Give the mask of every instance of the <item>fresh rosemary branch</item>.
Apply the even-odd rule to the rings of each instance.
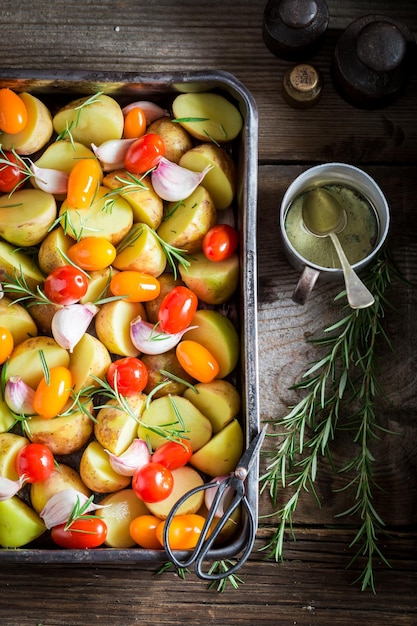
[[[305,390],[306,394],[285,416],[270,420],[271,425],[278,430],[267,434],[278,440],[278,448],[273,452],[264,474],[260,477],[261,491],[268,490],[275,508],[286,486],[290,488],[291,494],[282,506],[271,515],[279,515],[279,522],[271,540],[261,549],[269,551],[268,555],[276,560],[282,560],[285,534],[288,529],[294,538],[293,518],[302,493],[308,490],[319,501],[315,488],[319,462],[325,457],[331,458],[331,445],[339,431],[351,431],[358,453],[339,471],[350,477],[344,489],[353,490],[354,504],[337,516],[359,515],[359,527],[350,547],[355,547],[356,552],[349,566],[360,557],[365,557],[364,567],[356,582],[361,582],[362,589],[371,588],[375,593],[374,568],[375,558],[381,559],[389,566],[378,545],[378,535],[385,525],[373,504],[373,489],[377,486],[374,480],[372,446],[382,428],[378,421],[374,403],[380,392],[377,377],[378,356],[377,351],[381,339],[391,347],[383,325],[386,308],[390,305],[385,293],[394,280],[401,277],[388,252],[384,251],[370,269],[366,282],[375,297],[374,306],[358,310],[348,309],[344,317],[326,329],[322,338],[312,340],[312,344],[325,349],[324,355],[315,362],[292,389]],[[346,297],[344,291],[337,296],[336,300]]]

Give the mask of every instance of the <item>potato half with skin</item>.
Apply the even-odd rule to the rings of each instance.
[[[27,438],[17,434],[9,432],[0,433],[0,476],[13,480],[18,480],[18,474],[15,468],[15,458],[20,449],[30,442]]]
[[[42,520],[35,511],[17,496],[16,496],[0,502],[0,546],[7,548],[18,548],[27,544],[33,541],[39,537],[45,532],[46,528]]]
[[[243,125],[243,119],[238,109],[231,102],[221,95],[210,92],[204,92],[200,93],[191,93],[181,94],[176,97],[172,103],[172,107],[175,118],[191,135],[201,141],[205,141],[209,138],[216,143],[223,143],[228,142],[237,137],[241,130]]]
[[[108,267],[101,270],[97,270],[89,272],[89,278],[87,291],[80,301],[81,304],[93,303],[109,296],[109,288],[111,277],[119,270],[116,270],[112,267]]]
[[[122,138],[124,119],[120,105],[111,97],[101,93],[97,93],[90,96],[80,98],[70,102],[59,110],[53,117],[53,126],[55,131],[59,134],[66,130],[67,127],[70,127],[73,139],[89,147],[93,144],[98,146],[108,140]]]
[[[158,119],[151,123],[147,129],[147,133],[154,133],[160,136],[163,140],[165,148],[165,157],[170,161],[178,164],[181,156],[193,147],[193,141],[189,133],[180,124],[173,122],[170,118],[165,116]]]
[[[182,156],[180,160],[179,165],[195,172],[201,172],[208,166],[212,166],[205,176],[201,184],[208,190],[213,200],[217,210],[223,210],[230,206],[233,200],[236,190],[236,184],[237,176],[235,163],[230,155],[221,147],[214,144],[204,143],[193,148]]]
[[[53,270],[68,264],[68,262],[63,255],[67,255],[70,247],[74,244],[74,240],[66,234],[61,226],[58,226],[48,233],[41,243],[38,253],[38,261],[40,269],[47,275]]]
[[[42,353],[48,369],[58,366],[69,367],[70,357],[68,351],[60,347],[53,338],[41,335],[25,340],[15,347],[10,356],[6,369],[6,380],[8,380],[13,376],[20,376],[24,382],[34,389],[36,389],[37,385],[44,375],[44,368],[42,359],[40,353]]]
[[[168,204],[165,218],[157,231],[159,236],[166,242],[172,246],[183,249],[190,254],[200,251],[204,236],[211,227],[215,225],[217,218],[216,209],[213,201],[209,193],[201,184],[189,197],[178,203],[172,202]]]
[[[51,144],[46,148],[38,159],[34,163],[37,167],[55,169],[69,174],[75,165],[80,159],[89,158],[94,158],[94,152],[81,143],[75,141],[59,140]],[[35,179],[31,177],[31,183],[36,185]]]
[[[5,433],[11,429],[14,425],[16,421],[14,414],[4,400],[0,397],[0,433]],[[0,470],[0,475],[2,475],[1,472]]]
[[[39,334],[44,335],[52,335],[51,328],[52,320],[54,315],[61,307],[58,305],[51,303],[36,303],[30,305],[30,312],[33,319],[38,329]]]
[[[135,177],[124,169],[111,172],[104,177],[102,184],[110,189],[120,189],[120,194],[128,203],[132,209],[135,222],[145,223],[152,228],[157,229],[162,221],[163,213],[163,204],[162,200],[156,193],[153,188],[150,176],[140,177],[140,184],[135,182]]]
[[[12,201],[7,194],[0,197],[0,236],[8,242],[18,247],[28,247],[37,245],[44,239],[55,220],[57,211],[56,202],[53,195],[37,189],[22,189],[14,192]]]
[[[217,379],[207,383],[197,383],[194,389],[190,388],[186,389],[184,393],[184,397],[191,401],[211,421],[214,434],[220,430],[237,416],[240,410],[241,404],[241,400],[240,395],[235,386],[223,379]]]
[[[139,351],[133,344],[130,338],[130,324],[136,317],[140,316],[146,320],[146,313],[142,303],[133,303],[122,300],[117,300],[103,304],[95,318],[95,329],[98,337],[111,353],[121,356],[138,356]]]
[[[137,433],[138,423],[145,407],[146,398],[145,394],[140,393],[126,397],[126,401],[136,419],[126,411],[119,408],[119,404],[117,400],[112,399],[107,402],[105,407],[101,408],[96,417],[96,421],[94,425],[94,433],[97,440],[105,449],[118,456],[125,452],[135,438]]]
[[[0,299],[0,326],[6,328],[11,332],[14,341],[14,345],[17,345],[23,341],[38,334],[38,329],[33,319],[27,310],[20,304],[5,296]]]
[[[7,291],[7,287],[4,283],[16,282],[16,278],[24,279],[30,289],[35,290],[37,286],[43,282],[44,277],[38,266],[29,255],[27,255],[22,251],[17,249],[12,245],[4,241],[0,241],[0,281],[2,282],[4,291],[10,298],[14,299],[19,296]]]
[[[104,520],[107,526],[107,536],[104,544],[113,548],[128,548],[136,545],[130,534],[130,524],[137,516],[149,514],[149,511],[145,503],[138,498],[132,489],[123,489],[123,490],[104,497],[99,503],[105,507],[96,511],[96,515]]]
[[[243,452],[244,442],[243,431],[238,421],[234,419],[222,429],[215,434],[207,444],[194,453],[190,460],[190,464],[200,471],[212,477],[229,474],[234,470]]]
[[[30,488],[30,500],[36,512],[40,513],[50,498],[56,494],[70,488],[75,490],[90,498],[91,492],[82,480],[79,474],[75,469],[64,463],[60,463],[53,471],[49,477],[43,481],[32,484]]]
[[[185,372],[176,357],[175,348],[161,354],[153,355],[142,355],[141,359],[146,366],[148,371],[148,382],[143,392],[148,394],[156,388],[160,386],[159,390],[153,393],[153,399],[170,394],[178,395],[182,395],[187,388],[186,384],[168,377],[161,372],[166,371],[180,379],[193,384],[194,379]],[[164,387],[160,387],[161,383],[164,383]]]
[[[197,252],[189,259],[190,263],[186,268],[182,266],[179,267],[179,272],[183,281],[189,289],[193,291],[202,302],[213,305],[219,305],[226,302],[235,292],[239,283],[240,267],[239,258],[237,253],[232,254],[229,258],[222,261],[215,262],[208,259],[203,252]]]
[[[20,132],[16,134],[11,134],[3,133],[1,136],[1,142],[3,150],[10,150],[13,148],[19,155],[29,155],[33,154],[44,147],[48,142],[52,135],[53,131],[52,117],[47,107],[36,97],[28,93],[19,94],[25,105],[28,113],[28,120],[24,129]]]
[[[171,509],[174,505],[184,494],[193,489],[205,483],[199,473],[189,466],[185,466],[172,471],[174,482],[173,490],[169,496],[162,501],[151,503],[145,503],[151,513],[161,519],[166,519]],[[195,513],[201,508],[204,498],[204,492],[200,491],[189,498],[179,507],[177,515],[182,515]]]
[[[70,363],[69,368],[71,372],[72,376],[74,390],[75,394],[83,388],[90,386],[97,387],[99,384],[93,377],[104,379],[108,368],[111,363],[111,357],[109,351],[103,343],[93,335],[86,333],[76,345],[73,350],[70,356]]]
[[[96,441],[92,441],[87,446],[82,455],[80,462],[80,474],[83,481],[88,488],[98,493],[109,493],[119,491],[125,488],[130,484],[131,478],[116,473],[111,466],[108,454],[100,444]]]
[[[154,233],[148,225],[143,223],[138,223],[133,225],[129,232],[118,245],[116,258],[114,259],[113,266],[119,270],[130,270],[142,272],[158,278],[165,270],[167,261],[165,253],[160,243]]]

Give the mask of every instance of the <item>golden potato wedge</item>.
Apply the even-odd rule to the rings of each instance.
[[[215,143],[224,143],[232,140],[237,137],[241,130],[243,125],[243,118],[236,106],[220,94],[216,94],[211,92],[203,92],[201,93],[186,93],[178,95],[173,101],[172,107],[175,118],[191,135],[201,141],[207,141],[208,137]]]
[[[162,221],[163,213],[163,204],[162,200],[154,190],[152,184],[150,176],[146,176],[139,179],[123,169],[111,172],[104,177],[102,184],[112,190],[120,189],[119,194],[128,202],[132,209],[134,222],[144,223],[152,228],[157,229]]]
[[[235,163],[230,155],[221,147],[211,143],[203,143],[193,148],[184,154],[180,160],[179,165],[195,172],[201,172],[208,166],[212,166],[201,183],[208,191],[213,200],[217,210],[225,209],[231,205],[236,191],[236,184],[237,176]]]
[[[132,489],[125,489],[104,497],[100,502],[105,508],[97,510],[96,515],[102,518],[106,522],[107,528],[107,536],[104,544],[113,548],[128,548],[136,545],[130,534],[129,530],[131,522],[138,516],[149,514],[149,511],[145,503],[138,498]]]
[[[91,492],[83,482],[79,474],[75,469],[64,463],[60,463],[53,471],[49,477],[43,481],[32,484],[30,488],[30,499],[33,507],[39,514],[48,501],[53,495],[70,488],[75,490],[90,498]]]
[[[28,120],[24,129],[20,132],[16,134],[11,134],[3,133],[1,136],[1,142],[3,150],[10,150],[13,148],[19,155],[29,155],[33,154],[45,146],[51,137],[53,132],[52,117],[47,107],[36,97],[28,93],[19,94],[25,105],[28,113]]]
[[[111,467],[108,454],[100,444],[96,441],[92,441],[87,446],[82,455],[80,462],[80,474],[83,481],[88,488],[97,493],[107,493],[119,491],[125,488],[130,484],[131,478],[128,476],[123,476],[115,472]]]
[[[225,380],[220,379],[205,383],[196,383],[195,390],[191,388],[186,389],[183,395],[195,405],[210,421],[212,425],[213,433],[218,432],[238,415],[241,405],[241,397],[235,386]]]
[[[17,434],[8,432],[4,432],[0,434],[0,476],[13,480],[18,480],[18,474],[15,468],[15,458],[20,449],[30,442],[27,438]]]
[[[27,310],[20,304],[5,296],[0,299],[0,326],[7,328],[12,334],[15,346],[25,340],[38,334],[38,329],[33,319]]]
[[[4,292],[11,298],[14,299],[18,297],[15,293],[8,291],[6,283],[15,283],[17,278],[25,281],[31,290],[36,290],[36,287],[43,282],[44,276],[37,265],[30,256],[20,250],[16,250],[16,247],[4,241],[0,241],[0,280],[3,285]]]
[[[13,349],[6,367],[6,381],[13,376],[20,376],[26,384],[35,389],[42,378],[44,374],[44,370],[42,360],[40,354],[42,352],[48,368],[59,366],[69,367],[70,358],[69,354],[66,349],[61,348],[53,338],[41,335],[27,339]]]
[[[107,370],[111,363],[111,357],[109,351],[103,343],[93,335],[86,333],[77,344],[74,348],[70,356],[70,363],[69,367],[72,375],[74,390],[76,393],[83,388],[90,386],[98,386],[99,384],[92,376],[102,379],[104,379]]]
[[[7,548],[18,548],[27,544],[41,536],[45,532],[46,528],[42,520],[36,512],[22,500],[17,495],[0,502],[0,546]]]
[[[163,140],[165,148],[165,157],[170,161],[178,164],[181,156],[193,147],[193,140],[188,132],[179,124],[173,121],[168,117],[164,116],[156,120],[149,125],[147,129],[147,133],[154,133],[160,136]]]
[[[44,239],[55,220],[57,211],[55,199],[53,195],[37,189],[22,189],[14,192],[12,201],[7,195],[0,196],[0,236],[6,241],[18,247],[28,247],[37,245]]]
[[[122,300],[117,300],[103,304],[95,318],[95,327],[96,333],[101,342],[105,345],[109,352],[121,356],[138,356],[139,352],[130,339],[130,324],[138,315],[146,320],[146,312],[142,303],[133,303]]]
[[[171,509],[178,500],[186,493],[191,490],[205,483],[199,473],[189,466],[185,466],[172,471],[174,482],[173,490],[169,496],[162,501],[151,503],[145,503],[150,512],[157,517],[161,519],[166,519]],[[205,492],[201,491],[188,498],[179,508],[177,514],[182,515],[195,513],[202,507]]]
[[[243,432],[239,422],[235,418],[228,424],[213,436],[208,443],[193,454],[190,460],[190,464],[200,471],[212,477],[229,474],[234,470],[243,452],[244,444]]]
[[[59,170],[69,174],[78,160],[85,158],[94,158],[94,154],[92,150],[83,144],[76,141],[59,140],[54,142],[46,148],[38,159],[34,161],[35,165],[41,168],[47,168]],[[30,182],[33,182],[33,177]]]
[[[188,267],[179,266],[179,272],[182,279],[186,286],[193,291],[202,302],[214,305],[219,305],[225,302],[233,295],[237,288],[239,283],[239,272],[240,266],[238,253],[234,253],[228,258],[222,261],[211,261],[205,256],[203,252],[197,252],[191,257]]]
[[[64,255],[67,255],[70,247],[74,244],[74,240],[68,235],[66,235],[62,227],[58,226],[49,232],[43,240],[39,248],[38,255],[38,262],[41,269],[46,275],[58,267],[61,267],[69,264]]]
[[[15,417],[6,402],[0,397],[0,433],[5,433],[11,429],[15,423]],[[2,475],[1,472],[0,470],[0,475]],[[1,456],[1,450],[0,453]]]
[[[108,140],[122,138],[124,119],[120,105],[113,98],[102,93],[98,93],[91,96],[84,97],[71,101],[57,112],[53,118],[53,126],[55,131],[59,134],[66,130],[66,128],[70,127],[72,137],[77,142],[79,142],[89,147],[93,144],[98,146]]]
[[[112,399],[107,402],[105,407],[101,408],[98,412],[94,426],[94,433],[97,440],[105,449],[118,456],[125,452],[137,435],[138,423],[145,406],[146,398],[145,394],[140,393],[126,397],[127,403],[137,419],[135,420],[133,416],[118,407],[119,405],[117,401]]]
[[[209,193],[201,184],[189,197],[179,203],[172,202],[168,204],[165,217],[157,231],[159,236],[170,245],[184,250],[191,254],[201,250],[202,241],[207,231],[216,223],[217,217],[215,205]]]
[[[113,263],[114,267],[120,270],[132,270],[145,273],[158,278],[164,271],[166,267],[167,261],[165,253],[160,243],[151,228],[146,223],[136,223],[118,245],[116,258]]]
[[[80,303],[84,304],[93,303],[109,296],[109,288],[111,277],[119,270],[115,270],[112,266],[101,270],[95,270],[88,273],[89,277],[88,286],[86,294],[81,298]]]

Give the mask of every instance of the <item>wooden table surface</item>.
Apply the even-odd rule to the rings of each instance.
[[[283,75],[291,63],[273,56],[263,43],[261,28],[265,0],[159,0],[53,0],[1,1],[0,67],[11,69],[154,71],[221,69],[232,73],[245,84],[256,100],[259,118],[259,180],[258,203],[259,352],[260,413],[262,421],[285,414],[298,395],[287,388],[297,381],[317,352],[306,340],[341,315],[331,302],[340,287],[319,282],[307,307],[298,306],[290,299],[298,276],[286,261],[278,235],[278,210],[284,191],[297,174],[314,164],[331,161],[354,163],[372,175],[384,190],[392,211],[391,248],[402,273],[410,282],[417,278],[417,82],[415,74],[398,102],[376,111],[365,111],[348,105],[336,92],[329,71],[335,43],[341,32],[356,17],[374,12],[400,19],[416,35],[417,6],[414,0],[329,0],[330,23],[324,47],[311,60],[324,75],[324,89],[319,104],[303,112],[284,103],[281,90]],[[379,403],[380,423],[395,434],[382,433],[375,445],[375,479],[381,489],[376,491],[374,504],[388,527],[379,544],[391,567],[378,560],[375,565],[376,595],[352,584],[361,567],[346,569],[352,553],[348,546],[356,531],[334,515],[345,507],[347,494],[333,492],[343,484],[324,462],[319,468],[317,486],[321,509],[307,493],[302,498],[295,519],[296,542],[286,536],[283,563],[267,560],[261,549],[277,525],[276,518],[261,519],[255,549],[240,575],[244,583],[219,594],[191,574],[184,582],[172,571],[157,576],[155,564],[98,567],[7,564],[0,567],[0,621],[3,626],[84,626],[89,623],[113,626],[176,624],[208,625],[258,624],[331,626],[365,623],[375,626],[417,625],[417,430],[416,289],[410,284],[394,286],[391,296],[396,308],[387,314],[387,325],[394,350],[384,354],[381,380],[387,398]],[[260,498],[260,516],[273,510],[266,493]],[[335,461],[343,457],[344,439],[335,445]],[[268,440],[264,448],[273,448],[275,442]]]

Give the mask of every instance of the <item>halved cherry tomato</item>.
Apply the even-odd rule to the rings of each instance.
[[[123,137],[127,139],[139,138],[145,133],[146,129],[146,117],[144,111],[139,107],[135,107],[129,111],[124,118],[124,124]]]
[[[128,302],[145,302],[153,300],[159,296],[160,290],[160,283],[156,278],[149,274],[144,273],[132,270],[125,270],[113,275],[110,282],[110,290],[113,295],[123,297]]]
[[[172,492],[174,483],[173,476],[170,470],[159,463],[149,462],[137,470],[133,476],[132,481],[132,488],[138,497],[146,503],[158,502],[163,500],[169,496]]]
[[[171,470],[177,469],[186,465],[190,459],[193,453],[190,443],[185,440],[181,440],[181,442],[169,441],[166,442],[156,449],[151,458],[151,462],[159,463]]]
[[[156,530],[161,521],[160,519],[152,515],[141,515],[132,520],[129,530],[131,538],[140,546],[146,549],[154,550],[161,549],[161,545],[156,536]]]
[[[183,340],[176,346],[176,355],[183,369],[191,376],[200,382],[210,382],[218,376],[219,368],[218,363],[214,357],[207,348],[197,342],[190,340]]]
[[[107,379],[110,385],[122,395],[127,396],[142,392],[146,386],[148,381],[148,370],[145,364],[139,359],[135,357],[127,357],[115,360],[109,367],[107,371]]]
[[[16,134],[22,131],[27,124],[28,114],[26,106],[20,96],[8,88],[2,88],[0,91],[0,128],[3,132],[11,134]]]
[[[228,224],[217,224],[210,229],[203,238],[202,249],[205,256],[210,260],[216,262],[226,260],[231,257],[237,248],[239,240],[238,232]]]
[[[35,413],[46,419],[50,419],[57,416],[61,412],[69,398],[73,383],[71,371],[67,368],[62,366],[59,366],[49,369],[49,381],[43,376],[36,389],[33,401],[33,408]]]
[[[158,320],[163,331],[172,334],[180,332],[188,327],[197,309],[198,303],[198,299],[195,293],[185,286],[176,286],[165,295],[160,305],[158,312]]]
[[[65,529],[66,524],[61,524],[52,528],[51,533],[52,540],[61,547],[72,549],[85,549],[98,547],[103,544],[107,536],[108,529],[104,520],[97,516],[97,517],[75,519],[66,531]]]
[[[103,177],[103,173],[97,159],[92,159],[86,158],[78,161],[71,171],[68,179],[67,200],[67,204],[69,208],[83,209],[91,206],[99,188]]]
[[[85,237],[70,247],[67,254],[71,261],[81,268],[87,271],[94,271],[104,269],[110,266],[116,255],[116,248],[105,237]]]
[[[67,265],[55,269],[50,272],[44,282],[44,292],[48,299],[57,304],[65,306],[76,303],[84,296],[88,288],[88,280],[85,273],[73,266]]]
[[[165,146],[162,138],[158,135],[154,133],[147,133],[135,141],[127,150],[124,160],[124,166],[127,171],[134,174],[142,174],[149,171],[156,166],[165,154]]]
[[[27,483],[34,483],[44,481],[50,476],[55,466],[54,457],[51,451],[46,445],[38,443],[29,443],[21,448],[18,452],[15,459],[15,468],[19,476],[24,476]]]
[[[10,151],[4,151],[2,155],[3,162],[0,165],[0,192],[4,193],[8,193],[18,189],[22,185],[26,178],[18,159],[14,153]]]
[[[9,329],[5,327],[0,327],[0,364],[4,363],[10,355],[13,349],[14,345],[14,341],[13,336]]]
[[[203,516],[196,514],[186,514],[184,515],[178,515],[173,517],[170,523],[168,534],[168,539],[171,550],[184,550],[193,549],[196,545],[201,534],[205,521]],[[156,530],[156,536],[163,547],[163,536],[165,521],[161,521]]]

